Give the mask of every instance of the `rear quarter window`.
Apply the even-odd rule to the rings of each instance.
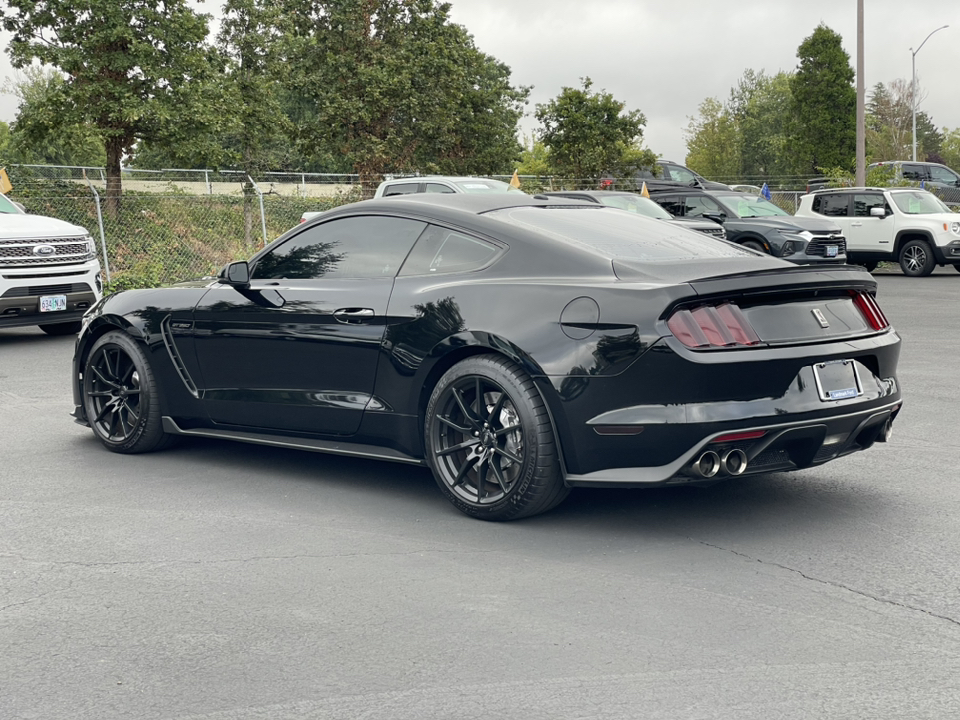
[[[812,205],[813,212],[823,215],[833,217],[844,217],[848,216],[849,197],[847,194],[822,194],[815,196]]]

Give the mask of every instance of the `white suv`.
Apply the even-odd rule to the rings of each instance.
[[[93,240],[86,229],[54,218],[25,214],[4,196],[0,194],[0,328],[38,325],[47,335],[75,334],[80,328],[82,315],[103,295],[100,268]]]
[[[377,188],[374,197],[377,198],[419,193],[435,193],[446,194],[465,193],[494,194],[512,192],[523,192],[503,181],[476,177],[424,176],[393,179],[384,181]]]
[[[960,214],[952,212],[942,201],[930,192],[916,188],[861,188],[824,189],[801,197],[796,216],[827,217],[840,226],[846,239],[848,262],[864,265],[872,271],[879,261],[888,260],[899,262],[903,273],[909,276],[927,276],[938,266],[951,265],[960,273]]]

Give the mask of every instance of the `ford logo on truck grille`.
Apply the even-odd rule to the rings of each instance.
[[[56,254],[56,249],[53,245],[47,244],[35,245],[33,249],[33,254],[37,256],[44,257],[50,256]]]

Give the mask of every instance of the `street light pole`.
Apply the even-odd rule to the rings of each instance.
[[[912,54],[912,76],[911,93],[912,115],[912,161],[917,161],[916,152],[917,147],[916,126],[916,112],[917,108],[916,95],[916,82],[915,59],[916,55],[931,36],[940,30],[948,28],[950,25],[944,25],[931,32],[924,40],[916,50],[909,48]]]

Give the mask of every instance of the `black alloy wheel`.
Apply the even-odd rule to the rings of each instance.
[[[77,334],[81,328],[81,322],[77,321],[73,322],[57,323],[39,325],[40,329],[45,333],[52,336],[60,336]]]
[[[121,453],[136,453],[152,451],[167,445],[172,438],[162,430],[155,382],[148,361],[137,342],[122,332],[112,331],[98,339],[91,350],[84,367],[83,380],[83,399],[87,419],[97,438],[110,450]]]
[[[931,274],[935,265],[935,260],[928,244],[922,240],[911,240],[902,245],[899,262],[903,273],[908,276],[915,277],[927,276]]]
[[[494,356],[474,356],[456,365],[443,376],[434,390],[428,405],[425,432],[427,460],[442,491],[459,510],[474,517],[491,520],[509,520],[546,511],[564,499],[569,491],[563,484],[551,424],[542,400],[532,381],[521,369],[508,360]]]

